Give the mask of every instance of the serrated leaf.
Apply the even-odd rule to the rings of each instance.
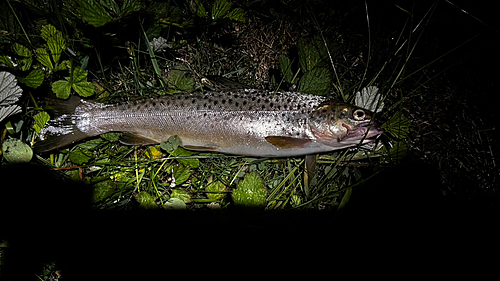
[[[393,117],[388,120],[390,121],[385,122],[382,126],[385,132],[393,136],[398,139],[402,139],[406,138],[409,132],[409,128],[411,123],[410,120],[403,115],[402,112],[397,112]]]
[[[75,150],[70,152],[69,157],[70,161],[75,164],[77,165],[81,165],[86,163],[93,158],[93,155],[91,151],[84,149],[77,149]]]
[[[316,68],[304,74],[299,83],[299,92],[308,94],[323,95],[327,94],[330,88],[331,82],[330,74],[328,70],[324,68]]]
[[[18,61],[20,68],[21,71],[26,71],[30,69],[32,64],[32,58],[26,58],[18,60]]]
[[[136,199],[139,204],[139,207],[143,209],[157,209],[159,208],[157,204],[155,202],[153,197],[148,193],[144,191],[134,194],[134,198]]]
[[[292,83],[293,75],[292,77],[291,64],[291,60],[287,57],[283,55],[280,55],[279,62],[280,60],[280,67],[282,74],[284,78],[288,83]]]
[[[17,114],[21,112],[21,107],[17,105],[7,105],[9,106],[4,106],[0,107],[0,121],[2,121],[4,119],[9,117],[10,116]]]
[[[95,90],[95,89],[94,85],[90,82],[77,82],[79,83],[74,83],[72,86],[75,91],[81,96],[84,97],[88,97],[93,95]]]
[[[205,8],[202,3],[198,0],[195,0],[196,6],[196,12],[197,16],[202,17],[207,17],[207,13]]]
[[[40,133],[41,129],[43,128],[50,119],[50,117],[48,113],[43,111],[37,114],[33,117],[35,121],[34,128],[37,133]]]
[[[194,77],[186,77],[185,75],[185,71],[179,70],[172,70],[169,72],[169,76],[167,81],[176,88],[181,91],[192,92],[194,89],[195,82],[193,78]]]
[[[71,91],[71,86],[70,82],[62,80],[58,80],[60,81],[57,81],[52,84],[52,91],[57,94],[56,95],[58,98],[65,99],[69,98]]]
[[[140,10],[141,6],[140,2],[136,0],[125,0],[121,8],[120,16],[124,16],[132,12],[135,12]]]
[[[37,60],[43,65],[52,70],[54,67],[51,60],[47,50],[46,50],[42,48],[38,48],[35,52],[36,54]]]
[[[4,106],[12,104],[18,101],[22,94],[22,89],[17,85],[17,81],[15,76],[8,72],[2,71],[4,72],[0,72],[0,106]]]
[[[113,19],[112,17],[106,10],[98,1],[88,0],[75,0],[78,4],[77,12],[79,13],[82,20],[96,27],[102,26],[109,22]]]
[[[226,195],[227,189],[225,185],[221,182],[219,181],[214,181],[216,182],[212,182],[204,188],[207,193],[207,197],[210,199],[214,200],[218,200],[223,199]]]
[[[44,79],[44,73],[43,71],[39,69],[35,69],[30,72],[27,77],[23,78],[19,78],[19,82],[23,83],[32,88],[37,88],[43,83]]]
[[[0,58],[0,63],[2,63],[6,65],[10,68],[14,68],[14,66],[11,60],[8,56],[4,55],[1,55]]]
[[[364,88],[360,91],[362,92],[357,92],[355,96],[355,105],[373,112],[380,112],[383,108],[385,103],[381,102],[379,107],[378,105],[379,101],[381,101],[382,100],[383,96],[379,93],[379,89],[375,86],[370,86],[365,88]]]
[[[244,180],[243,180],[238,184],[238,188],[233,191],[232,195],[235,205],[247,207],[255,207],[260,208],[265,206],[266,202],[267,191],[258,173],[257,172],[253,172],[246,175]]]
[[[217,0],[214,4],[212,8],[212,19],[215,20],[216,20],[225,16],[229,11],[231,9],[232,3],[226,0]]]
[[[229,18],[229,19],[245,23],[245,12],[240,8],[236,8],[232,10],[223,18]]]
[[[66,47],[66,42],[61,32],[58,32],[52,36],[48,39],[47,44],[52,55],[53,60],[56,64],[59,62],[60,56],[62,52]]]
[[[299,52],[299,62],[303,71],[307,72],[314,69],[322,60],[322,56],[323,56],[320,52],[321,49],[318,46],[314,41],[308,44],[304,39],[300,39],[298,44]]]
[[[52,25],[50,24],[46,24],[48,25],[44,25],[41,30],[41,37],[46,41],[47,41],[51,38],[50,37],[54,36],[57,32],[56,28]]]
[[[2,150],[3,156],[8,162],[13,163],[26,163],[30,161],[33,155],[33,151],[28,145],[17,139],[8,139],[3,142],[2,146]]]
[[[27,57],[31,58],[32,54],[31,50],[24,46],[18,43],[14,43],[12,47],[13,47],[14,52],[19,56],[23,57]]]

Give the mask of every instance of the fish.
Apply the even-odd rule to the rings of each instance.
[[[284,91],[266,91],[254,89],[235,89],[233,90],[195,92],[161,96],[156,98],[142,99],[112,104],[105,104],[72,96],[68,101],[54,99],[49,102],[52,118],[40,132],[39,139],[34,146],[35,152],[46,152],[63,147],[89,137],[97,136],[109,132],[122,132],[120,142],[127,145],[149,145],[162,143],[175,135],[180,137],[184,148],[190,150],[259,157],[288,157],[329,152],[368,143],[375,139],[384,132],[372,117],[374,113],[362,108],[322,96]]]

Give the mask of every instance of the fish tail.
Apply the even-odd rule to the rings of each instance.
[[[75,113],[76,108],[81,104],[81,98],[73,96],[67,100],[62,100],[55,97],[51,97],[47,99],[45,109],[50,114],[51,118],[46,127],[42,128],[39,135],[40,140],[35,143],[34,148],[35,152],[44,152],[60,148],[90,136],[80,130],[77,126],[78,117]]]

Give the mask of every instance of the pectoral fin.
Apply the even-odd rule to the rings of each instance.
[[[160,141],[146,137],[136,133],[126,132],[124,132],[120,139],[120,142],[126,145],[147,145],[156,144],[160,143]]]
[[[281,149],[298,149],[303,148],[313,140],[307,139],[298,138],[279,136],[269,136],[265,138],[267,142],[268,142]]]

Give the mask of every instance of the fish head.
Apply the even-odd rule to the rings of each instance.
[[[357,145],[361,143],[366,143],[375,140],[383,131],[372,118],[373,114],[371,111],[346,103],[334,101],[327,101],[320,104],[316,109],[312,111],[308,119],[308,123],[312,133],[318,141],[326,145],[338,148],[343,148]]]

